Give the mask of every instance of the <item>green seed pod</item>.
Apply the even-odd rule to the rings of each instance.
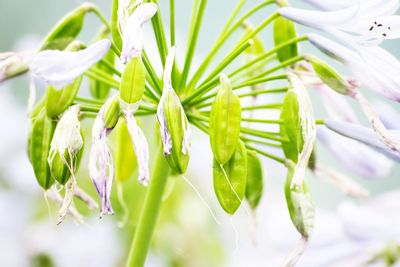
[[[228,79],[225,75],[221,75],[220,79],[221,83],[221,86],[211,108],[209,124],[209,130],[210,142],[214,157],[219,164],[225,164],[231,158],[235,151],[239,140],[241,119],[241,107],[239,98],[233,93],[232,88]]]
[[[47,115],[51,118],[56,118],[60,115],[71,105],[77,94],[79,90],[82,80],[82,76],[80,76],[72,83],[68,85],[61,89],[57,89],[49,84],[46,90],[46,109]]]
[[[273,28],[274,41],[275,47],[290,40],[296,37],[296,33],[295,24],[291,21],[283,17],[279,17],[274,20],[274,30]],[[277,56],[280,62],[283,62],[297,56],[298,54],[298,47],[297,43],[294,43],[283,47],[277,51]]]
[[[105,123],[105,126],[109,129],[111,129],[115,127],[115,126],[118,122],[120,115],[121,109],[120,111],[119,96],[120,95],[116,94],[110,99],[105,103],[105,106],[103,118]]]
[[[298,155],[302,148],[303,144],[303,138],[301,132],[301,123],[299,115],[299,106],[296,94],[292,91],[288,91],[285,95],[280,115],[280,119],[283,123],[280,124],[280,129],[281,137],[290,141],[288,142],[282,142],[282,146],[284,153],[286,157],[294,162],[298,162]]]
[[[120,117],[116,126],[113,131],[115,135],[116,149],[114,152],[115,164],[115,177],[118,182],[123,182],[129,179],[133,174],[137,168],[137,162],[133,147],[128,130],[125,119]]]
[[[75,172],[78,170],[83,153],[83,149],[81,149],[76,156],[71,160],[71,158],[67,151],[64,154],[64,161],[57,152],[54,157],[50,167],[50,171],[52,176],[56,181],[62,185],[65,185],[70,178],[71,176],[71,171],[67,165],[67,164],[70,165],[72,163],[73,168]]]
[[[140,56],[134,56],[125,66],[124,72],[122,74],[120,88],[120,98],[125,102],[129,104],[136,103],[141,100],[144,92],[145,86],[145,82],[146,74],[145,70],[144,65]]]
[[[216,194],[218,200],[221,206],[228,214],[233,215],[239,207],[243,198],[245,194],[246,188],[247,164],[247,152],[245,146],[242,141],[239,141],[236,150],[234,154],[231,158],[226,164],[223,165],[219,164],[214,158],[213,178],[214,190]]]
[[[307,185],[305,181],[303,181],[303,185],[299,187],[291,188],[291,183],[294,173],[293,168],[289,168],[285,185],[285,195],[290,216],[291,220],[298,231],[301,235],[308,238],[310,235],[314,226],[315,216],[315,206]]]
[[[177,172],[179,174],[184,174],[186,171],[190,157],[189,153],[188,142],[187,138],[190,136],[190,129],[188,120],[182,107],[179,99],[173,91],[169,90],[166,94],[163,108],[164,108],[165,125],[167,126],[168,132],[170,136],[172,146],[171,153],[166,156],[168,162],[173,171]]]
[[[84,20],[85,15],[89,12],[93,11],[95,6],[91,4],[85,3],[80,6],[74,10],[64,16],[53,28],[44,39],[42,44],[39,50],[64,50],[76,37],[80,32],[83,26]]]
[[[315,72],[323,82],[333,90],[341,94],[347,95],[349,94],[350,86],[348,82],[332,67],[326,63],[319,59],[313,56],[307,56],[306,59],[311,63],[313,67]]]
[[[99,81],[90,78],[89,83],[89,87],[91,94],[94,98],[103,100],[104,99],[108,96],[111,89],[111,86],[108,85]],[[103,26],[95,38],[95,42],[107,38],[110,32],[108,28],[104,26]],[[104,57],[103,59],[108,62],[114,65],[115,55],[115,54],[111,49]],[[104,71],[106,74],[108,71],[107,67],[103,64],[98,62],[95,66],[95,68]]]
[[[48,163],[48,158],[50,147],[51,142],[54,132],[56,124],[52,120],[46,116],[46,112],[44,108],[34,119],[28,141],[28,150],[29,158],[33,167],[34,172],[37,180],[40,186],[45,190],[49,189],[54,182],[54,180],[51,175],[50,170]]]
[[[245,195],[247,201],[252,209],[255,209],[258,205],[262,196],[263,188],[263,175],[262,164],[260,159],[255,152],[252,151],[247,154],[247,181]]]

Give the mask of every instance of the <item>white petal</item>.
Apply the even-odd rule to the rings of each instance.
[[[123,42],[121,54],[121,59],[124,63],[128,61],[132,57],[141,53],[143,44],[143,38],[142,25],[154,16],[158,9],[157,5],[153,3],[144,3],[139,5],[133,13],[127,18],[125,27],[122,33],[122,42]]]
[[[41,51],[33,57],[33,59],[29,66],[34,76],[39,79],[58,88],[61,88],[71,83],[79,76],[91,66],[103,58],[108,51],[112,43],[107,38],[94,44],[83,50],[75,52],[68,51],[50,50]]]
[[[124,111],[124,115],[127,125],[127,126],[131,139],[137,159],[138,166],[139,168],[138,173],[139,171],[138,178],[139,182],[146,186],[148,185],[149,181],[149,150],[147,141],[141,129],[137,124],[135,119],[132,113],[125,113]]]
[[[329,11],[333,11],[347,8],[348,7],[357,3],[357,1],[355,0],[322,0],[324,1],[318,0],[303,0],[303,2],[306,2],[322,10]]]
[[[345,28],[350,26],[355,23],[358,17],[359,9],[359,5],[354,5],[344,9],[336,11],[330,11],[328,12],[309,10],[287,7],[279,9],[279,13],[283,16],[296,22],[307,26],[316,28],[321,29],[322,27],[329,26],[340,28]]]
[[[318,139],[339,162],[348,170],[352,173],[367,178],[378,178],[387,176],[390,172],[393,166],[393,162],[386,157],[373,150],[369,147],[363,144],[332,132],[322,126],[319,126],[317,135]]]
[[[330,129],[340,134],[363,143],[373,148],[394,160],[400,163],[400,154],[392,150],[385,145],[380,141],[375,133],[372,129],[362,126],[355,124],[349,123],[330,120],[325,120],[325,125]],[[400,131],[389,131],[396,141],[400,142]]]
[[[400,130],[400,122],[399,117],[400,113],[396,110],[390,105],[386,103],[380,101],[378,102],[374,102],[373,104],[373,108],[377,111],[382,122],[385,126],[387,129]]]

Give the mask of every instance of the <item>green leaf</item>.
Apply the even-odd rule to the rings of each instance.
[[[242,141],[239,141],[235,153],[227,163],[221,166],[215,159],[214,161],[213,178],[214,190],[216,194],[218,200],[222,208],[230,215],[234,214],[239,207],[244,197],[246,189],[247,165],[247,152],[245,147]]]

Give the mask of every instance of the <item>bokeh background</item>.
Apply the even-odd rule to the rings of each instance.
[[[135,177],[123,184],[125,201],[129,207],[129,222],[123,226],[118,225],[124,214],[115,191],[113,194],[113,203],[117,214],[99,219],[98,214],[90,213],[76,203],[87,218],[85,225],[76,225],[70,218],[57,227],[56,222],[57,210],[55,205],[48,203],[36,182],[26,154],[26,146],[29,123],[26,108],[29,95],[27,75],[0,84],[0,266],[122,266],[144,195],[144,190],[137,185]],[[169,193],[166,197],[147,266],[167,266],[278,266],[296,243],[299,238],[289,219],[283,194],[284,168],[267,159],[263,161],[265,173],[265,190],[261,205],[255,214],[242,207],[234,217],[230,218],[222,212],[214,195],[212,185],[212,158],[207,138],[195,129],[192,144],[192,153],[187,176],[210,205],[220,222],[215,222],[194,191],[179,177],[170,178]],[[83,1],[51,0],[26,1],[22,0],[0,0],[0,51],[17,51],[34,50],[54,23],[66,13]],[[337,214],[337,208],[350,200],[336,189],[308,175],[318,211],[315,237],[299,266],[325,266],[323,260],[340,258],[326,244],[344,243],[343,251],[349,251],[360,247],[345,241]],[[210,50],[236,1],[220,0],[208,3],[195,58],[195,64]],[[176,0],[177,38],[178,61],[183,59],[191,11],[192,1]],[[400,184],[398,165],[387,178],[375,180],[366,180],[351,176],[371,191],[372,196],[397,188]],[[85,19],[85,28],[80,36],[82,40],[89,42],[100,25],[99,20],[92,14]],[[78,176],[79,184],[95,196],[88,174],[85,158]],[[153,158],[155,153],[154,120],[146,118],[143,123],[151,144]],[[346,172],[323,148],[318,148],[318,159]],[[271,26],[260,34],[267,48],[272,46]],[[168,25],[168,1],[160,0],[160,9],[166,25]],[[270,14],[273,9],[267,8],[253,17],[252,23],[257,23]],[[95,0],[96,4],[103,9],[106,15],[110,14],[111,1]],[[383,44],[396,55],[400,56],[397,40]],[[312,91],[317,117],[322,118],[326,115]],[[86,133],[86,144],[90,143],[90,120],[85,120],[82,125]],[[317,53],[310,45],[302,44],[302,51]],[[146,41],[151,47],[152,35],[148,24],[146,28],[149,37]],[[249,0],[246,7],[254,6],[259,1]],[[227,44],[227,48],[241,35],[237,34]],[[306,6],[298,1],[291,1],[293,6]],[[154,65],[160,65],[153,52]],[[310,30],[299,27],[300,32],[305,33]],[[85,87],[80,94],[89,95]],[[225,53],[220,53],[217,58],[221,59]],[[368,93],[369,97],[375,99],[375,95]],[[343,67],[333,64],[344,71]]]

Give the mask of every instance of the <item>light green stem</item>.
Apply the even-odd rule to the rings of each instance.
[[[129,267],[143,267],[148,253],[157,220],[161,205],[163,194],[167,181],[169,171],[169,167],[165,158],[161,149],[158,154],[153,174],[148,188],[139,220],[133,239],[130,249],[128,259],[126,266]]]

